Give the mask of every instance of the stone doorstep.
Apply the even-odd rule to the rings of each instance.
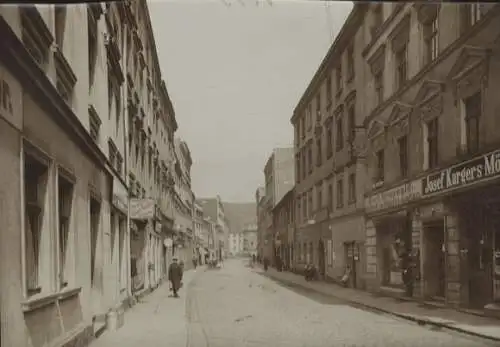
[[[364,308],[370,310],[392,315],[396,317],[415,322],[420,325],[432,325],[438,327],[456,331],[462,333],[482,338],[498,342],[500,342],[500,338],[479,333],[452,325],[446,322],[441,322],[427,318],[409,314],[404,314],[388,310],[380,307],[376,305],[368,304],[358,301],[335,295],[330,292],[326,293],[317,288],[312,285],[306,285],[290,280],[268,273],[262,272],[263,275],[271,277],[278,281],[287,282],[292,285],[300,285],[314,291],[332,296],[356,307]],[[416,301],[411,299],[408,298],[408,301]]]

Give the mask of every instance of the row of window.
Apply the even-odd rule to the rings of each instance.
[[[297,220],[300,224],[310,220],[314,213],[326,207],[329,212],[333,212],[336,209],[343,209],[345,204],[344,180],[347,179],[347,201],[348,205],[356,204],[356,173],[351,173],[347,175],[342,175],[333,182],[329,182],[326,180],[323,182],[318,182],[313,189],[313,187],[296,198]],[[323,193],[326,188],[326,201],[324,197]],[[334,190],[334,182],[335,184],[335,193]]]
[[[56,165],[37,150],[26,144],[29,149],[25,151],[23,158],[24,164],[23,184],[24,194],[24,233],[25,295],[29,297],[37,295],[44,295],[63,290],[68,287],[73,287],[77,285],[76,260],[75,256],[77,239],[75,235],[80,226],[74,219],[75,203],[79,202],[75,195],[75,185],[78,179],[63,168]],[[100,197],[91,193],[88,202],[90,244],[91,248],[90,266],[91,270],[91,285],[95,280],[95,263],[97,239],[102,220]],[[120,277],[121,283],[125,280],[123,274],[123,252],[126,222],[124,217],[120,218],[114,213],[110,213],[111,232],[120,235],[118,240]],[[46,257],[46,253],[55,256]]]
[[[465,130],[465,137],[466,141],[464,150],[464,154],[474,154],[478,152],[480,141],[480,123],[482,111],[482,93],[479,91],[462,100],[463,106],[463,113],[461,121],[461,125]],[[423,157],[424,155],[423,170],[433,169],[439,166],[440,162],[439,149],[440,136],[439,123],[439,117],[435,117],[426,121],[423,128]],[[408,135],[403,135],[397,139],[399,163],[399,172],[400,178],[406,178],[409,173],[409,150]],[[375,153],[376,163],[374,172],[372,177],[375,184],[383,182],[385,177],[386,162],[385,149],[381,149]]]
[[[421,67],[424,68],[436,60],[442,47],[439,40],[439,26],[441,5],[437,4],[420,4],[417,11],[419,15],[417,17],[422,35],[420,40],[423,44],[423,54]],[[394,36],[391,43],[394,65],[395,82],[393,93],[402,88],[409,80],[409,63],[418,64],[418,59],[409,59],[410,35],[410,24],[403,27],[402,31]],[[370,63],[373,82],[373,94],[376,101],[375,107],[382,103],[385,99],[384,75],[385,69],[385,52],[375,53],[376,57]],[[459,24],[462,34],[468,30],[480,20],[481,16],[481,4],[464,4],[460,6]],[[382,8],[381,4],[376,4],[372,11],[374,19],[374,28],[380,28],[382,17]],[[376,29],[374,33],[376,37]]]
[[[336,92],[333,96],[333,84],[331,74],[327,75],[325,84],[324,93],[325,97],[323,97],[323,86],[320,87],[316,95],[314,104],[316,116],[315,118],[317,123],[319,123],[323,117],[323,107],[326,111],[327,115],[330,111],[334,97],[338,99],[341,96],[344,85],[344,72],[346,75],[346,82],[350,83],[354,80],[355,74],[354,53],[354,45],[352,42],[346,49],[345,55],[346,65],[345,71],[343,71],[343,66],[342,61],[344,56],[343,55],[334,69],[335,73]],[[295,127],[296,146],[300,146],[303,144],[307,134],[313,129],[313,122],[312,101],[306,106],[305,115],[302,116]]]

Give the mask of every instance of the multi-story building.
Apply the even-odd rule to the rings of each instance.
[[[365,78],[364,67],[366,63],[362,58],[362,52],[365,47],[364,19],[366,11],[366,4],[355,4],[344,25],[320,65],[294,111],[291,120],[294,127],[295,164],[296,234],[295,257],[298,261],[297,268],[303,266],[308,259],[318,267],[320,273],[334,280],[340,279],[349,268],[351,285],[360,288],[363,284],[364,262],[363,264],[364,226],[363,205],[365,173],[363,146],[364,98]]]
[[[203,264],[209,251],[209,229],[207,221],[206,221],[203,213],[203,209],[199,202],[195,200],[194,205],[194,224],[195,246],[198,257],[199,264]]]
[[[257,256],[258,238],[258,228],[257,224],[252,223],[250,224],[246,224],[243,229],[242,233],[243,237],[243,248],[242,252],[246,255],[253,256]]]
[[[274,258],[279,257],[281,259],[281,263],[286,269],[290,269],[294,267],[293,249],[295,225],[294,219],[295,217],[295,206],[294,189],[292,188],[276,204],[272,210],[273,220],[273,226],[275,231],[274,238]]]
[[[139,287],[143,289],[156,285],[165,270],[163,239],[173,219],[168,196],[168,160],[173,155],[169,149],[177,126],[171,103],[161,76],[146,1],[118,3],[59,6],[0,6],[0,74],[1,84],[0,133],[2,173],[0,180],[0,219],[3,225],[1,275],[4,280],[0,292],[2,324],[1,343],[8,346],[63,345],[69,343],[86,344],[92,337],[94,330],[109,312],[116,311]],[[146,212],[133,214],[137,203],[144,205]]]
[[[295,181],[294,175],[295,171],[294,166],[294,147],[288,148],[274,148],[264,168],[265,190],[265,200],[263,203],[264,210],[265,230],[264,242],[266,246],[264,255],[271,261],[271,264],[275,264],[275,257],[276,245],[275,243],[276,231],[273,226],[273,209],[276,205],[288,191],[294,187]]]
[[[207,230],[208,240],[208,248],[207,252],[205,256],[205,261],[212,260],[216,259],[216,246],[215,241],[217,237],[216,232],[215,224],[210,217],[204,215],[204,223],[205,227],[203,227]]]
[[[174,251],[179,260],[184,262],[186,270],[191,267],[193,257],[198,257],[197,251],[195,246],[194,221],[194,194],[191,187],[191,174],[192,160],[190,152],[186,143],[180,139],[178,137],[175,141],[176,160],[174,165],[175,169],[175,222],[179,234],[174,243]]]
[[[414,296],[444,300],[449,304],[481,308],[491,303],[500,301],[500,247],[498,186],[500,137],[497,111],[500,106],[495,87],[500,77],[499,51],[500,25],[500,6],[496,4],[371,4],[364,31],[368,39],[362,55],[367,64],[366,123],[368,130],[368,179],[366,204],[367,270],[371,287]],[[403,270],[413,264],[412,282],[403,276]]]
[[[218,195],[213,198],[203,198],[198,200],[203,208],[204,215],[210,218],[214,225],[215,232],[214,245],[216,252],[217,257],[220,259],[224,258],[229,252],[229,224],[226,216],[225,215],[224,207],[221,199]]]
[[[264,257],[265,243],[266,238],[265,217],[264,201],[265,201],[265,187],[257,187],[255,194],[256,207],[257,227],[257,254],[260,260]]]
[[[243,240],[244,242],[243,236],[241,232],[237,232],[231,231],[229,234],[229,255],[232,256],[240,255],[243,251]]]

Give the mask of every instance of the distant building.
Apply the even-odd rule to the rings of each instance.
[[[288,148],[274,148],[264,168],[265,188],[265,199],[259,202],[262,208],[263,228],[263,240],[264,244],[263,249],[263,256],[268,257],[274,265],[274,250],[275,230],[273,226],[273,219],[272,210],[283,197],[289,191],[294,187],[295,181],[294,147]]]
[[[257,255],[258,237],[258,228],[257,224],[249,224],[244,226],[242,233],[243,242],[243,246],[242,253],[245,255]]]
[[[229,223],[227,218],[225,214],[224,206],[220,197],[221,196],[217,196],[213,198],[202,198],[198,199],[199,202],[203,209],[203,212],[205,216],[210,218],[215,224],[216,236],[214,240],[217,256],[222,258],[226,256],[229,252]]]

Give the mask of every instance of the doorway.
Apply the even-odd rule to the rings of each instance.
[[[350,287],[354,288],[358,288],[358,273],[361,274],[361,270],[359,267],[361,263],[360,258],[359,245],[354,241],[349,242],[345,242],[344,245],[345,258],[346,270],[349,274],[348,283]]]
[[[438,220],[436,221],[428,222],[423,224],[424,236],[424,241],[426,249],[425,274],[425,292],[428,297],[439,300],[444,300],[446,291],[446,265],[445,242],[444,220]]]
[[[319,271],[321,276],[324,277],[325,273],[326,273],[325,262],[325,249],[324,242],[323,240],[319,240],[318,249],[318,254],[319,258],[318,261]]]

